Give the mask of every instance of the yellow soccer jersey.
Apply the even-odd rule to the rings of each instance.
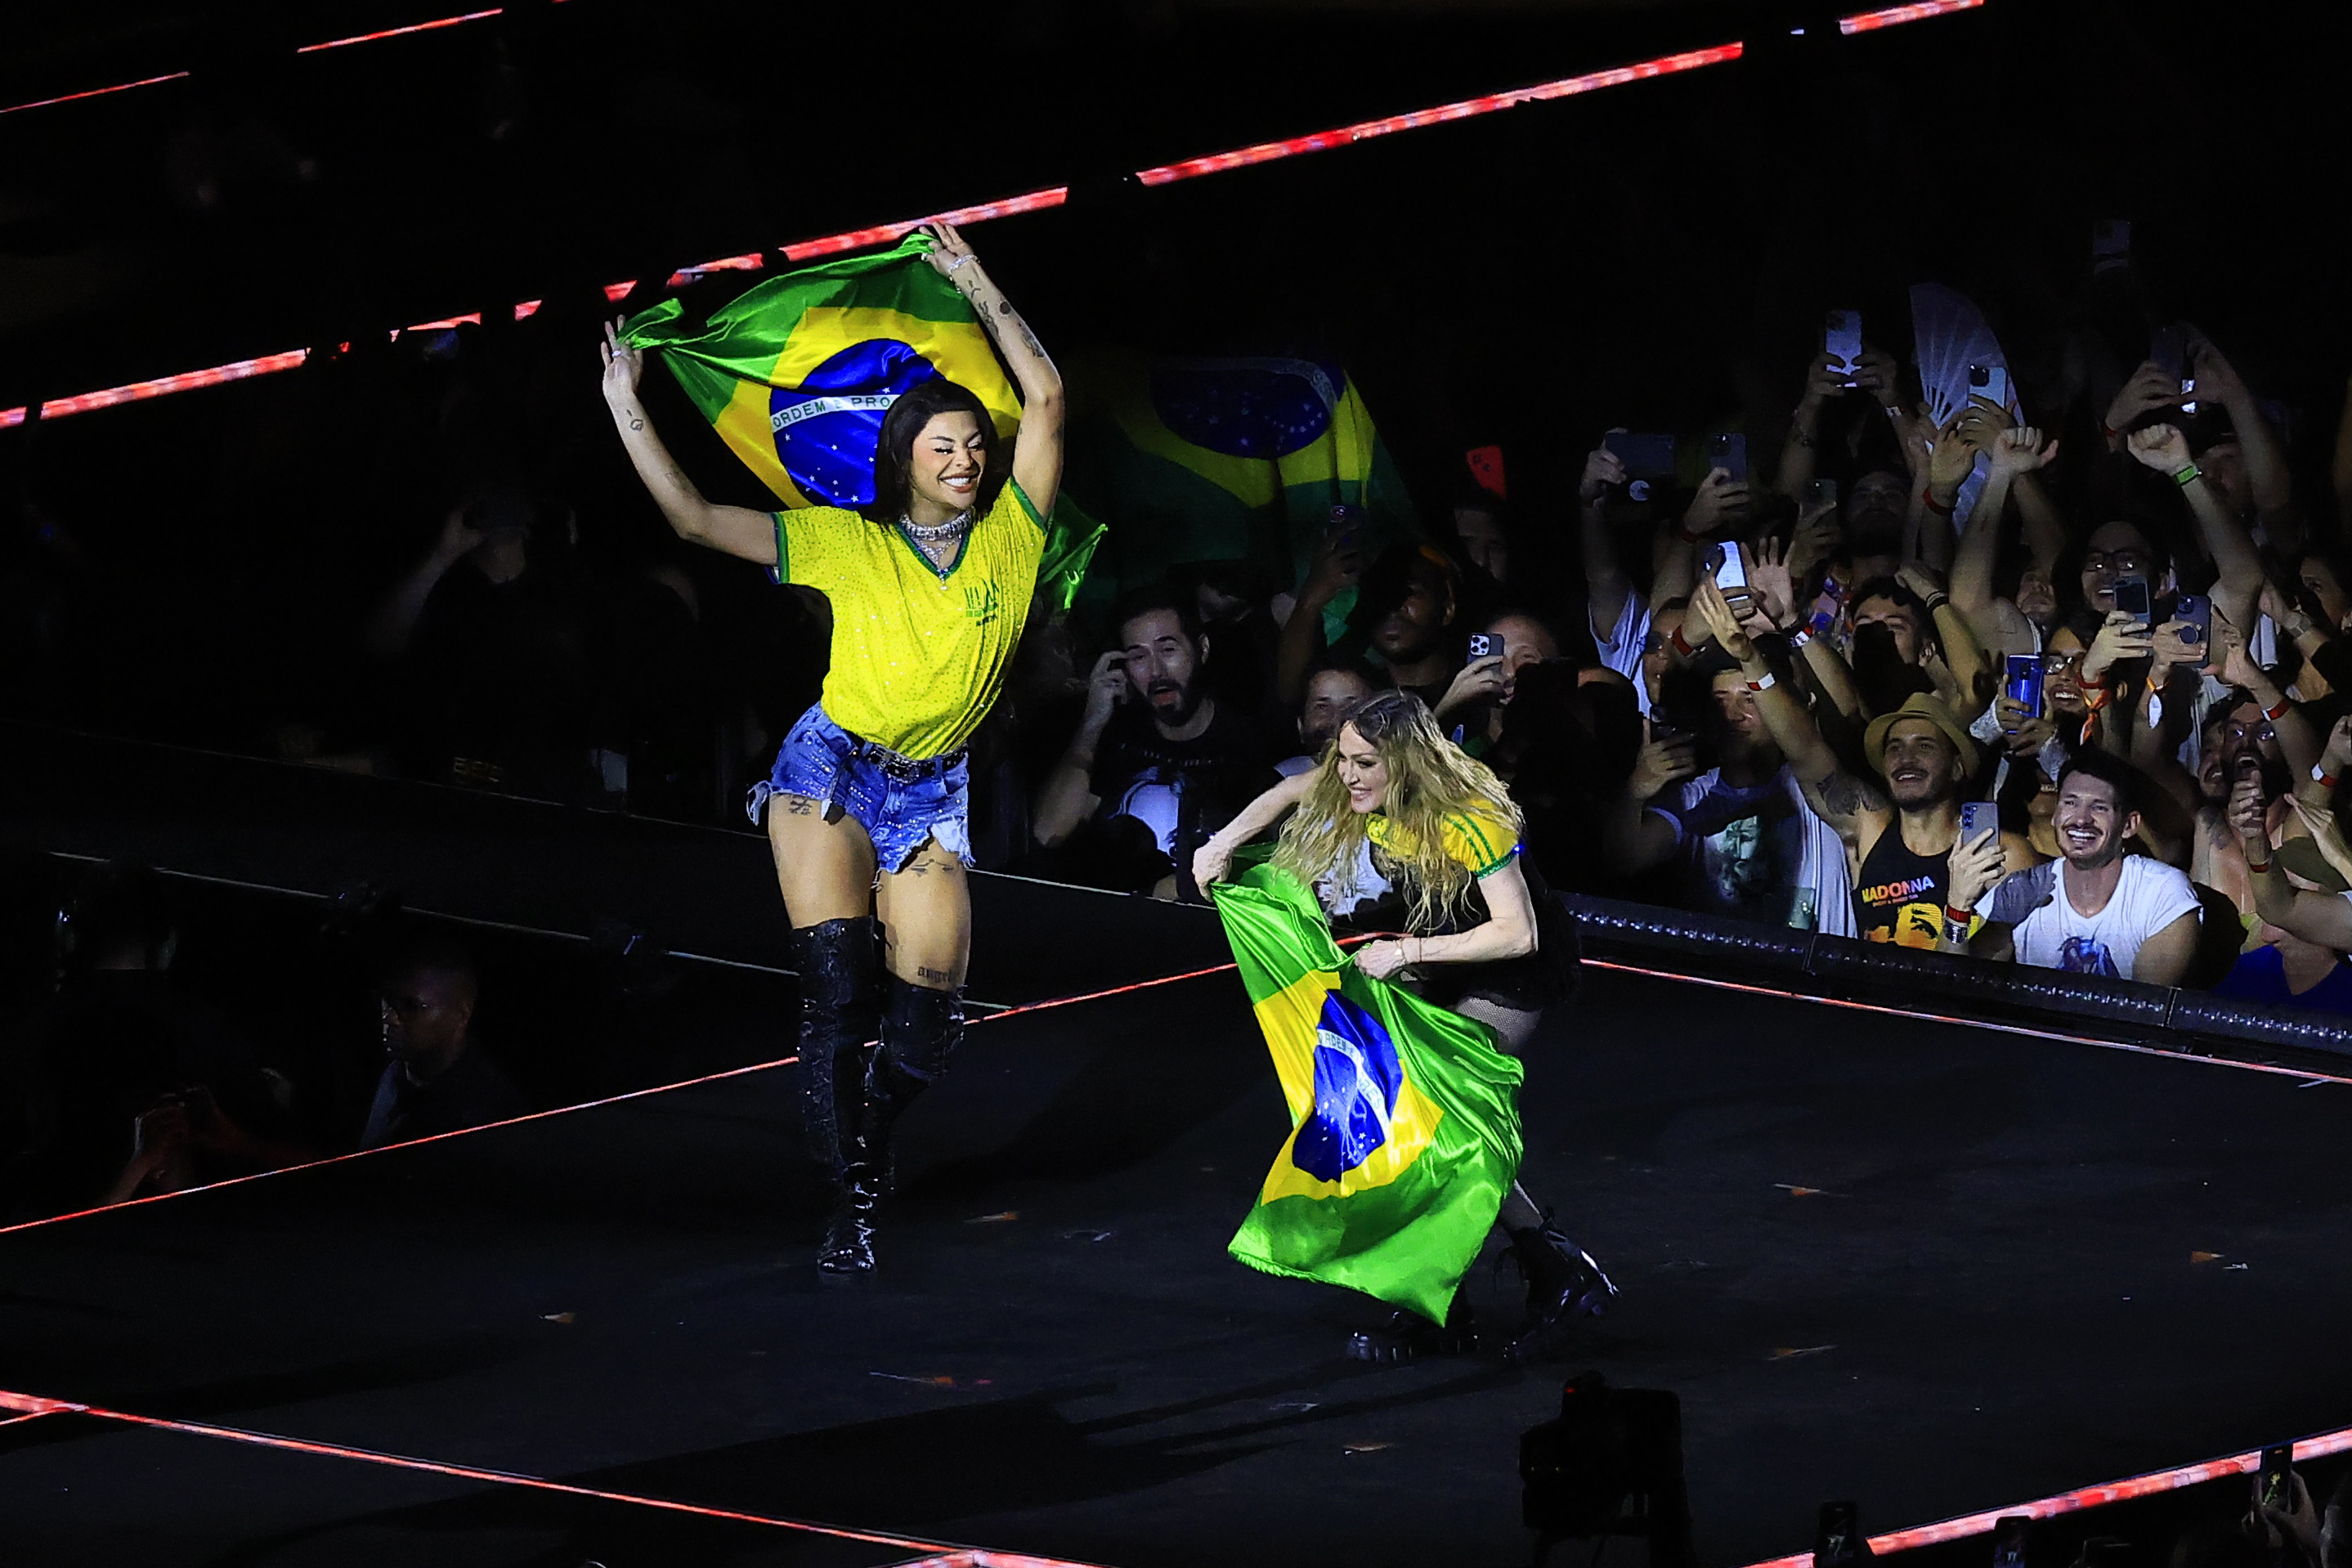
[[[936,756],[962,747],[994,702],[1031,603],[1045,538],[1044,523],[1017,483],[1009,479],[988,512],[975,521],[951,566],[936,568],[898,525],[880,525],[850,510],[818,506],[777,512],[777,582],[817,588],[827,595],[833,609],[831,662],[820,699],[825,713],[845,730],[916,760]]]
[[[1506,820],[1484,800],[1475,802],[1469,812],[1448,815],[1440,821],[1441,846],[1447,856],[1468,868],[1475,878],[1483,879],[1508,864],[1518,854],[1518,842]],[[1366,834],[1374,846],[1397,860],[1410,860],[1415,847],[1407,831],[1382,813],[1372,813],[1366,821]]]

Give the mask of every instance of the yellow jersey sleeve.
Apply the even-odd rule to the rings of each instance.
[[[829,585],[839,581],[849,562],[863,555],[863,542],[854,531],[876,529],[862,514],[842,508],[816,506],[773,512],[778,562],[769,574],[777,584],[796,584],[829,590]]]

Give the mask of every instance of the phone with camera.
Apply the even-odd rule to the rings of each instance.
[[[1710,467],[1726,469],[1732,480],[1744,482],[1748,478],[1747,451],[1744,434],[1719,434],[1711,438],[1709,449]]]
[[[1487,633],[1472,633],[1466,638],[1467,660],[1473,663],[1486,658],[1502,656],[1504,650],[1504,640],[1500,636]]]
[[[2204,595],[2183,594],[2177,600],[2172,618],[2191,623],[2191,626],[2181,629],[2178,635],[2184,645],[2194,647],[2210,643],[2212,608],[2210,599]]]
[[[1843,378],[1842,385],[1853,387],[1863,346],[1861,311],[1849,310],[1837,310],[1827,312],[1822,341],[1824,349],[1832,358],[1834,367]]]
[[[2175,323],[2159,327],[2151,333],[2149,357],[2166,374],[2176,382],[2181,395],[2180,408],[2184,414],[2194,415],[2199,410],[2194,396],[2195,386],[2190,333],[2186,326]]]
[[[1961,804],[1958,845],[1963,846],[1972,844],[1987,832],[1998,833],[1998,805],[1989,801],[1969,801]]]
[[[2284,1513],[2292,1512],[2294,1502],[2293,1473],[2292,1469],[2293,1451],[2292,1445],[2265,1447],[2261,1457],[2259,1496],[2263,1507]]]
[[[1717,588],[1728,597],[1736,591],[1745,592],[1748,586],[1740,550],[1736,543],[1727,542],[1717,547],[1711,564],[1712,575]]]
[[[2026,1561],[2026,1538],[2033,1521],[2030,1515],[2008,1515],[1997,1520],[1994,1527],[1992,1563],[1993,1568],[2024,1568]]]
[[[2124,574],[2115,580],[2113,590],[2116,608],[2133,616],[2144,625],[2149,623],[2151,613],[2151,599],[2148,581],[2145,577],[2136,574]]]
[[[1670,434],[1647,434],[1626,431],[1612,431],[1604,437],[1604,447],[1618,457],[1629,478],[1657,479],[1672,478],[1675,470],[1675,437]]]
[[[1803,507],[1808,512],[1824,508],[1834,509],[1838,503],[1838,488],[1834,479],[1816,478],[1807,481],[1803,492]]]
[[[2009,403],[2009,375],[2004,366],[1971,364],[1968,368],[1969,395],[1973,399],[1980,399],[1995,407],[2006,410]]]
[[[2038,717],[2042,714],[2045,672],[2044,660],[2039,656],[2009,655],[2006,659],[2004,694],[2025,710],[2029,716]]]

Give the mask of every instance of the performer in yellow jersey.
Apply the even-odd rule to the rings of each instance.
[[[874,1270],[874,1208],[887,1182],[890,1129],[905,1108],[944,1068],[962,1031],[960,994],[971,950],[966,742],[993,703],[1026,619],[1062,467],[1064,409],[1060,377],[1034,336],[950,226],[933,226],[929,261],[972,304],[1020,390],[1024,409],[1008,461],[982,401],[963,386],[934,377],[899,395],[880,426],[873,502],[856,510],[816,506],[769,514],[706,501],[659,441],[638,395],[642,356],[607,329],[604,389],[626,451],[667,519],[682,537],[769,567],[777,582],[816,587],[832,602],[832,659],[819,701],[796,721],[751,804],[755,821],[764,814],[803,987],[800,1042],[805,1117],[815,1154],[833,1173],[836,1195],[818,1265],[828,1278],[860,1278]]]

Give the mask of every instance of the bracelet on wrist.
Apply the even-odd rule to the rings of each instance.
[[[2192,462],[2175,473],[2172,477],[2178,484],[2184,488],[2203,477],[2202,471]]]
[[[1948,904],[1945,911],[1947,921],[1965,927],[1970,926],[1977,917],[1974,910]]]
[[[1816,634],[1808,626],[1801,624],[1788,633],[1791,652],[1801,653],[1814,638]]]
[[[1954,505],[1939,502],[1934,496],[1932,487],[1923,489],[1920,498],[1922,503],[1930,510],[1941,515],[1949,516],[1954,512]]]
[[[2265,718],[2274,723],[2284,719],[2292,710],[2294,705],[2292,700],[2283,695],[2276,706],[2265,709]]]
[[[2332,790],[2336,787],[2339,781],[2339,775],[2326,771],[2325,762],[2313,765],[2311,772],[2313,780],[2326,789]]]
[[[1768,668],[1759,678],[1748,679],[1746,683],[1748,689],[1752,692],[1760,693],[1777,685],[1777,679]]]
[[[2256,876],[2266,874],[2272,868],[2273,861],[2269,857],[2257,860],[2250,854],[2245,856],[2246,862],[2249,871]]]
[[[1669,637],[1672,647],[1686,658],[1696,657],[1696,649],[1685,639],[1682,627],[1677,626]]]

